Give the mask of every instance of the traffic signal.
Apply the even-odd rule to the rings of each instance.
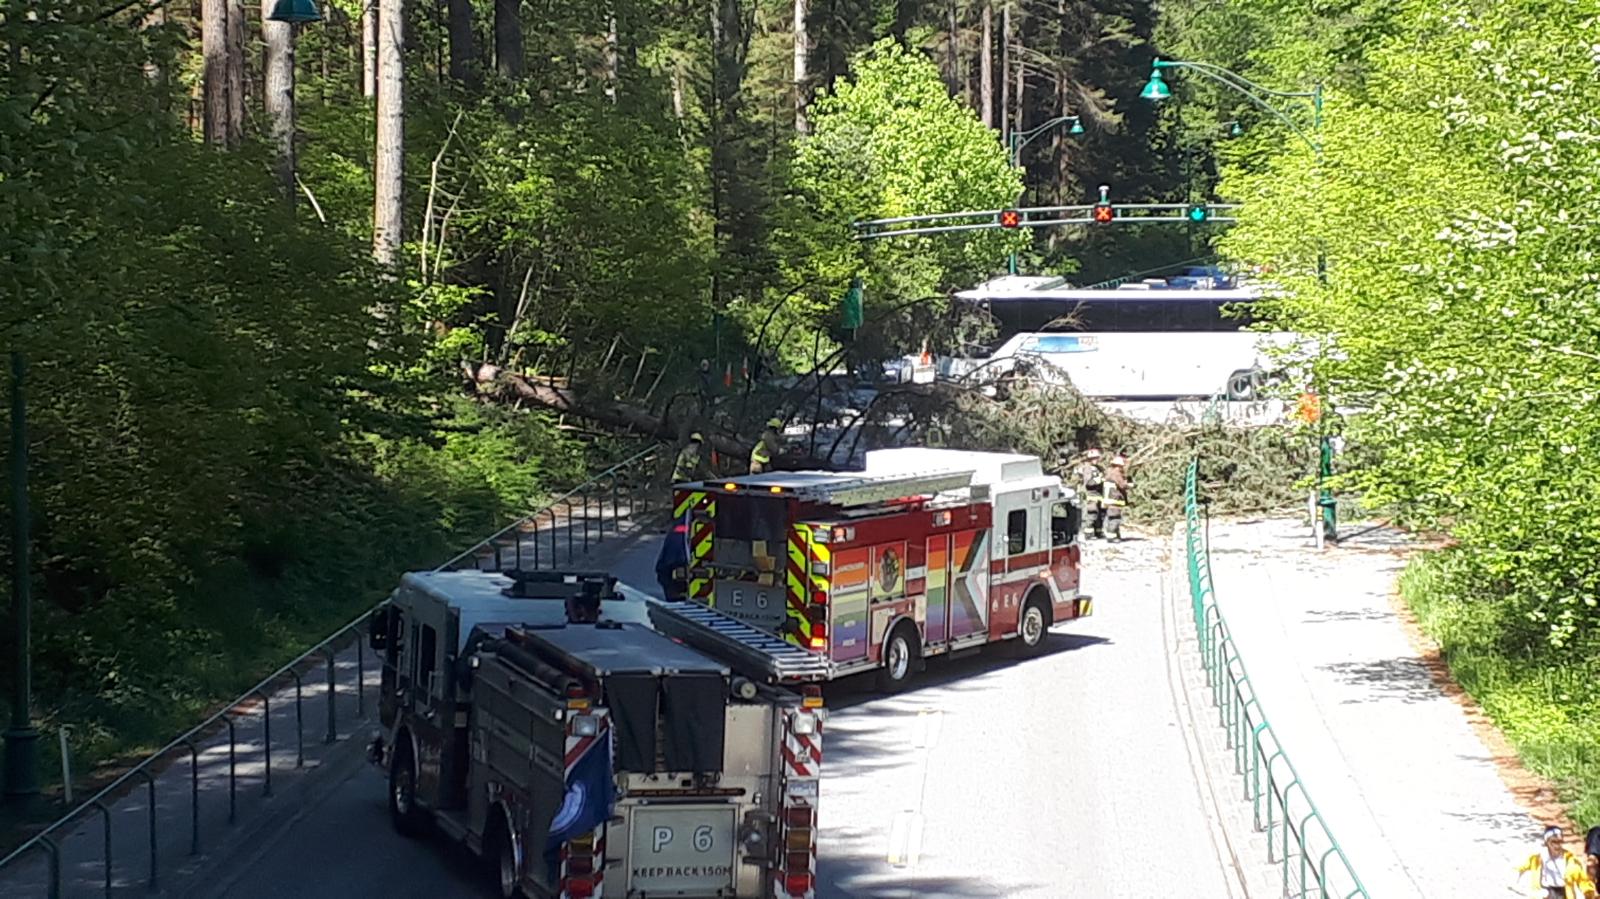
[[[1204,223],[1208,218],[1208,210],[1204,204],[1191,204],[1188,209],[1187,216],[1188,220],[1193,223]]]
[[[1092,216],[1094,223],[1109,223],[1113,221],[1115,217],[1115,211],[1113,206],[1106,202],[1101,202],[1093,205]]]
[[[1021,223],[1020,213],[1017,210],[1001,210],[999,218],[1000,227],[1009,229],[1018,228]]]

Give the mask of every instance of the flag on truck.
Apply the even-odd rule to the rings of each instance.
[[[578,750],[583,754],[568,768],[564,798],[552,820],[545,850],[546,860],[555,865],[559,858],[560,846],[569,840],[591,832],[610,819],[615,801],[610,732],[605,728],[597,737],[589,739],[587,745]]]

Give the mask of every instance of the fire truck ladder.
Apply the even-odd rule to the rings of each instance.
[[[659,632],[681,640],[691,646],[729,660],[740,673],[772,683],[823,681],[830,676],[830,665],[826,658],[795,646],[778,637],[701,604],[687,601],[662,601],[652,599],[649,608],[652,623]]]
[[[829,483],[803,486],[784,491],[804,500],[844,507],[870,505],[901,498],[935,494],[970,487],[974,472],[970,470],[945,470],[898,475],[865,476]]]

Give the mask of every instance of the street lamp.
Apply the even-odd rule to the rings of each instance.
[[[1153,60],[1151,74],[1140,94],[1141,98],[1157,102],[1170,98],[1171,92],[1163,75],[1163,69],[1187,69],[1208,78],[1242,95],[1252,103],[1285,124],[1312,149],[1319,164],[1322,158],[1322,149],[1319,137],[1322,113],[1323,97],[1321,82],[1315,83],[1311,91],[1280,91],[1264,87],[1226,68],[1207,63],[1157,59]],[[1317,483],[1318,503],[1321,513],[1323,535],[1328,541],[1336,540],[1336,502],[1326,483],[1332,472],[1332,446],[1323,419],[1319,419],[1320,438]],[[1311,128],[1309,133],[1275,101],[1308,101],[1311,108]],[[1319,279],[1325,281],[1325,260],[1319,253],[1318,268]]]
[[[267,18],[272,21],[284,22],[294,25],[304,24],[319,21],[322,17],[313,0],[276,0]]]
[[[1050,129],[1067,122],[1072,123],[1068,133],[1072,135],[1083,135],[1085,131],[1080,116],[1066,115],[1051,119],[1029,130],[1012,132],[1008,137],[1011,163],[1014,168],[1021,168],[1020,156],[1021,151],[1026,144]],[[1017,254],[1013,250],[1009,255],[1009,274],[1017,274]]]

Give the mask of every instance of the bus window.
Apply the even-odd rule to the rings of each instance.
[[[431,692],[432,685],[430,679],[435,669],[437,648],[437,637],[435,629],[429,625],[423,625],[418,645],[417,674],[416,682],[424,691]]]
[[[1021,554],[1025,551],[1027,543],[1027,509],[1019,509],[1008,512],[1007,521],[1007,554],[1013,556]]]

